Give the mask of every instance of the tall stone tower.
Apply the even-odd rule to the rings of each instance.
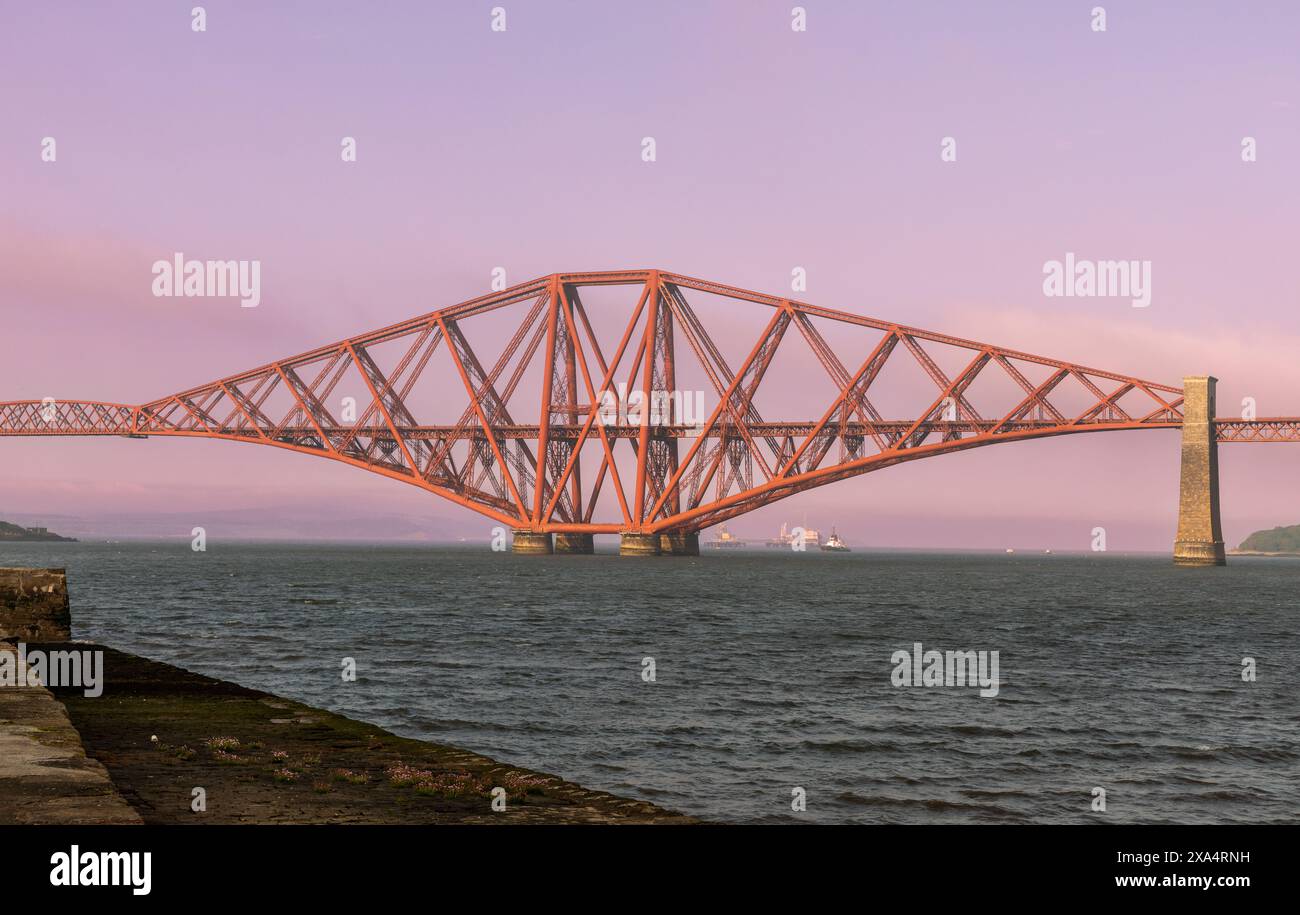
[[[1226,560],[1220,522],[1217,447],[1215,428],[1215,387],[1217,379],[1209,376],[1184,377],[1184,392],[1181,463],[1179,523],[1174,548],[1174,564],[1191,566],[1224,565]]]

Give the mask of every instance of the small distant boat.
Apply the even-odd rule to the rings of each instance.
[[[1014,554],[1015,550],[1011,548],[1007,548],[1004,553],[1010,554]]]
[[[848,552],[852,550],[838,537],[837,533],[833,527],[831,534],[825,543],[820,544],[821,551],[840,552]]]
[[[707,544],[713,549],[735,549],[744,548],[747,544],[742,540],[735,537],[730,533],[725,525],[720,526],[717,538]]]

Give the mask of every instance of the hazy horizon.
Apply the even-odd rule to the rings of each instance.
[[[266,507],[258,510],[191,510],[176,513],[70,514],[0,512],[0,519],[26,527],[45,527],[54,533],[90,542],[176,542],[192,540],[192,524],[203,526],[208,542],[347,543],[411,546],[463,543],[488,547],[493,528],[480,524],[457,525],[453,519],[420,516],[410,513],[383,513],[331,519],[323,524],[318,514],[303,509]],[[906,517],[880,519],[887,530],[906,529],[908,538],[893,543],[884,532],[863,527],[819,522],[815,517],[789,516],[770,529],[746,515],[725,524],[732,535],[753,547],[763,547],[766,540],[777,537],[781,523],[818,529],[823,539],[834,529],[853,550],[950,551],[1000,552],[1007,548],[1030,551],[1050,550],[1055,553],[1093,552],[1090,538],[1077,538],[1069,525],[1037,523],[1031,520],[1017,525],[1011,539],[999,543],[995,535],[979,529],[979,521],[966,522],[954,532],[936,536],[929,525]],[[1168,553],[1168,547],[1108,546],[1105,552],[1130,555]],[[617,548],[617,534],[596,534],[597,544]],[[701,533],[701,543],[706,549],[720,529],[716,527]],[[1245,537],[1227,541],[1227,549],[1234,550]]]

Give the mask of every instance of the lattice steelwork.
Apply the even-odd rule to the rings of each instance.
[[[1251,420],[1216,420],[1215,425],[1217,442],[1250,442],[1254,443],[1277,442],[1300,442],[1300,418],[1277,417]]]
[[[0,435],[200,436],[255,443],[330,458],[420,487],[517,529],[578,533],[695,531],[811,487],[911,460],[1002,442],[1082,432],[1180,427],[1182,420],[1180,388],[652,269],[615,272],[554,274],[138,406],[74,401],[26,401],[0,404]],[[782,382],[767,373],[780,351],[806,346],[835,393],[813,404],[798,421],[767,421],[759,411],[765,390]],[[623,416],[633,392],[674,392],[686,372],[706,386],[711,405],[701,422],[660,421],[646,408],[634,419]],[[901,360],[920,368],[931,387],[916,410],[889,418],[875,405],[889,389],[881,374]],[[743,340],[746,356],[733,365],[716,341],[736,342],[737,330],[693,303],[696,297],[770,314],[756,338]],[[582,296],[600,287],[631,287],[628,317],[619,334],[598,332]],[[1218,422],[1221,441],[1300,441],[1299,419]],[[514,333],[493,332],[490,343],[504,348],[494,360],[483,359],[474,329],[487,316],[508,317]],[[438,369],[444,376],[433,395],[453,412],[442,422],[419,416]],[[945,371],[935,353],[963,352],[963,367]],[[827,342],[830,331],[861,333],[864,345]],[[339,406],[343,389],[353,392],[353,413]],[[983,391],[990,375],[998,377],[1003,393]]]

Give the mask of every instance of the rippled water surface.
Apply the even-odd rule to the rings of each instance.
[[[957,554],[752,552],[680,558],[528,557],[449,547],[216,544],[197,554],[184,544],[13,544],[0,546],[0,564],[68,567],[76,635],[378,723],[403,735],[444,742],[701,816],[723,821],[926,822],[1247,822],[1300,820],[1300,561],[1239,558],[1226,569],[1179,570],[1164,557]],[[1002,689],[994,699],[967,688],[895,688],[890,656],[916,643],[940,650],[998,650]],[[358,660],[359,681],[344,684],[338,672],[344,656]],[[807,789],[807,812],[790,811],[793,786]],[[1107,813],[1091,813],[1092,788],[1107,790]],[[1245,656],[1258,662],[1257,682],[1240,678]],[[655,658],[657,682],[641,680],[644,657]]]

